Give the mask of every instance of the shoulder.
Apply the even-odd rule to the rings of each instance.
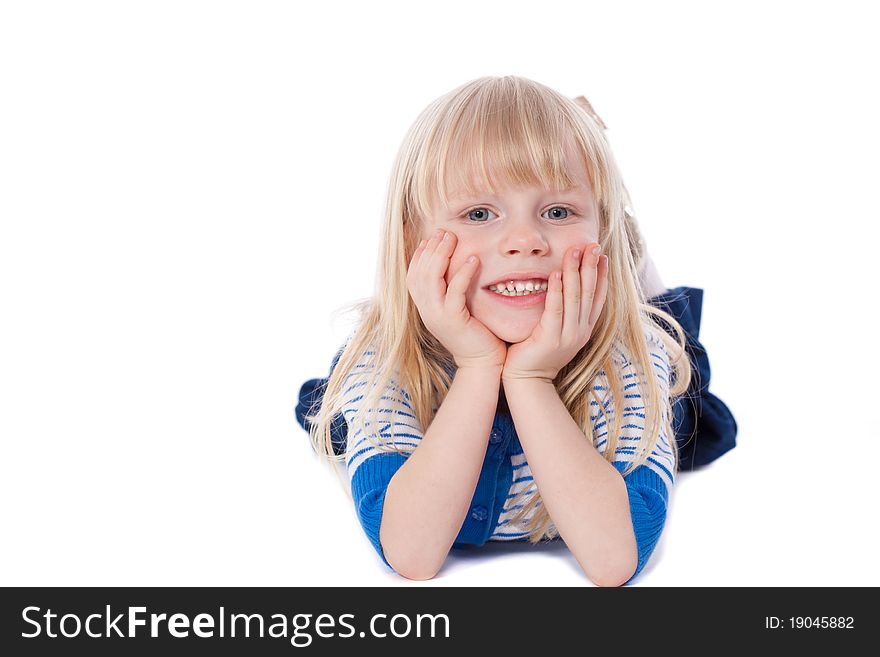
[[[650,327],[645,331],[649,353],[655,373],[661,386],[661,390],[666,394],[668,393],[671,372],[670,357],[665,345],[659,334],[660,329],[654,327]]]
[[[346,411],[354,411],[358,408],[370,389],[374,386],[376,377],[379,373],[376,358],[376,348],[370,344],[360,349],[350,371],[346,374],[343,384],[343,388],[345,392]],[[389,389],[397,390],[397,372],[394,371],[388,385]],[[398,392],[405,394],[402,390]]]
[[[657,332],[661,329],[645,326],[643,333],[653,371],[664,392],[668,389],[671,370],[670,357],[663,340]],[[628,348],[618,342],[613,349],[612,360],[623,378],[625,383],[637,377],[636,369],[633,358]],[[605,374],[604,370],[600,373]]]
[[[644,326],[642,334],[650,353],[657,352],[657,355],[668,358],[667,351],[664,342],[659,333],[660,329],[654,326]],[[618,364],[623,365],[631,362],[632,358],[628,348],[619,341],[614,345],[614,359]]]

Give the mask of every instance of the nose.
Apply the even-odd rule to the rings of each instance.
[[[507,255],[523,254],[528,255],[543,255],[548,251],[549,247],[545,238],[540,229],[531,223],[512,223],[501,239],[502,250]]]

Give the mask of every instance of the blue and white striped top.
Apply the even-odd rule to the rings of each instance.
[[[518,524],[510,521],[520,505],[513,505],[514,498],[523,490],[534,496],[537,488],[509,415],[497,414],[471,511],[455,545],[482,544],[487,540],[498,541],[522,540],[528,536],[523,525],[533,516],[535,508]],[[675,460],[663,422],[659,439],[647,462],[626,477],[639,552],[639,564],[634,577],[640,572],[654,548],[664,525],[667,507],[674,483]],[[359,430],[353,431],[350,423],[345,457],[354,499],[362,525],[379,553],[384,558],[378,536],[385,491],[394,473],[407,456],[378,451]],[[620,471],[633,460],[643,433],[645,416],[637,373],[631,361],[620,348],[616,348],[612,360],[619,369],[624,388],[622,429],[613,464]],[[382,396],[383,405],[375,416],[385,421],[378,434],[389,443],[415,450],[425,433],[414,415],[409,394],[393,380]],[[604,455],[607,446],[608,422],[613,424],[616,405],[611,397],[606,374],[600,370],[592,386],[606,411],[607,421],[600,411],[598,401],[591,399],[591,420],[593,424],[593,444]],[[670,380],[670,359],[660,338],[650,331],[645,333],[661,394],[668,395]],[[348,400],[342,410],[348,423],[362,401],[366,381],[352,373],[355,383],[347,390]],[[366,351],[356,368],[369,368],[373,351]],[[554,525],[550,524],[550,536],[559,535]],[[392,419],[394,411],[398,413],[396,422]]]

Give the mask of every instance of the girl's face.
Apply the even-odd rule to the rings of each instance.
[[[539,321],[544,309],[543,294],[538,302],[525,305],[513,303],[487,287],[497,281],[529,278],[516,275],[525,272],[537,273],[547,280],[553,271],[561,270],[565,254],[574,246],[582,250],[599,239],[599,211],[584,165],[571,149],[567,153],[568,173],[581,184],[570,191],[556,192],[537,187],[503,188],[497,190],[497,197],[487,193],[471,197],[459,196],[450,200],[450,206],[442,207],[437,200],[420,238],[429,239],[440,228],[457,235],[457,242],[445,278],[447,285],[470,255],[477,255],[479,262],[466,294],[466,304],[470,313],[496,335],[509,344],[520,342],[528,338]]]

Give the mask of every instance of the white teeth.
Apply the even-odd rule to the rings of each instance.
[[[505,296],[519,296],[547,290],[547,281],[530,280],[530,281],[507,282],[507,284],[501,283],[490,286],[489,289]]]

